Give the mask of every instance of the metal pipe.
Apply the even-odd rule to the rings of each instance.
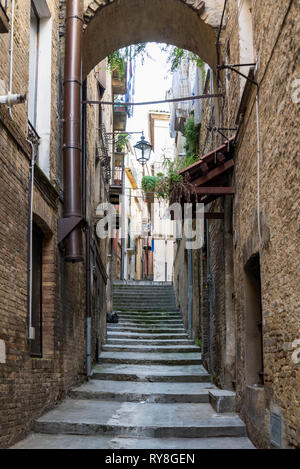
[[[207,338],[208,366],[209,370],[210,370],[211,362],[211,282],[210,261],[210,247],[209,228],[209,224],[207,219],[206,224],[206,235],[207,257],[207,274],[208,296],[208,313],[207,327],[208,329],[207,334]]]
[[[188,334],[190,339],[191,339],[193,335],[192,331],[193,325],[193,270],[192,253],[192,249],[188,249],[188,277],[189,283],[188,310]],[[189,241],[191,242],[191,238]]]
[[[87,377],[91,376],[92,368],[92,340],[91,333],[92,335],[91,326],[91,266],[91,255],[90,257],[91,251],[90,228],[88,225],[86,228],[86,373]]]
[[[28,306],[28,340],[35,340],[35,332],[32,326],[32,296],[33,292],[32,283],[32,275],[33,253],[33,208],[34,186],[34,176],[35,154],[35,149],[33,144],[30,140],[26,139],[31,147],[31,155],[30,178],[30,182],[29,205],[29,252],[28,273],[29,277]]]
[[[256,109],[257,131],[257,211],[258,231],[260,247],[262,246],[261,221],[260,216],[260,165],[261,155],[260,134],[260,129],[259,108],[259,99],[258,92],[257,90],[256,99]]]
[[[179,102],[192,101],[201,99],[220,98],[224,98],[224,94],[222,93],[215,93],[213,94],[202,94],[204,95],[186,97],[176,98],[171,99],[159,100],[147,102],[126,102],[118,103],[123,106],[121,107],[138,106],[144,106],[148,105],[168,103]],[[88,100],[87,99],[86,104],[95,105],[110,105],[114,106],[116,104],[115,102],[111,102],[95,100]]]
[[[12,105],[21,104],[25,102],[26,100],[26,94],[14,94],[8,93],[7,95],[1,96],[0,97],[0,105],[8,105],[11,112]]]
[[[13,64],[14,44],[14,27],[15,7],[15,0],[12,0],[11,13],[11,28],[10,39],[9,60],[9,87],[8,94],[10,95],[12,94],[13,80]],[[12,109],[10,105],[9,110],[10,117],[12,117]]]
[[[67,0],[66,21],[65,54],[64,100],[64,138],[63,149],[64,171],[64,218],[73,217],[82,217],[81,182],[81,134],[80,130],[81,126],[81,64],[83,11],[82,0]],[[78,262],[83,261],[81,228],[77,226],[68,236],[65,241],[65,261]]]

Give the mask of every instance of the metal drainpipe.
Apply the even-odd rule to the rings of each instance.
[[[210,250],[209,229],[209,224],[207,219],[206,221],[207,249],[207,274],[208,296],[208,330],[207,334],[208,338],[208,342],[207,346],[208,350],[208,366],[210,370],[211,354],[211,349],[210,351],[211,345],[211,281],[210,260]]]
[[[28,273],[29,277],[28,312],[28,340],[34,340],[35,336],[35,332],[32,326],[32,295],[33,291],[32,286],[32,275],[33,253],[33,208],[34,186],[34,176],[35,154],[35,149],[33,144],[30,140],[26,139],[30,145],[32,154],[31,155],[30,178],[29,208],[29,258]]]
[[[193,316],[193,272],[192,253],[192,249],[188,249],[188,273],[189,285],[188,312],[188,321],[189,337],[191,340],[192,336]]]
[[[91,295],[91,250],[90,227],[88,223],[86,223],[85,235],[86,247],[86,375],[87,377],[91,376],[92,368],[92,338]],[[87,106],[85,102],[87,95],[87,83],[85,79],[82,88],[82,138],[81,136],[82,142],[82,210],[83,216],[86,220],[86,194],[87,190],[86,177],[86,154],[87,148],[86,144],[87,132]]]
[[[90,255],[91,253],[90,232],[90,228],[88,225],[86,228],[86,373],[87,377],[91,376],[92,370],[92,328],[91,305],[91,259]]]
[[[64,217],[82,217],[81,182],[81,104],[81,72],[83,9],[82,0],[67,0],[66,19],[65,56],[64,101],[64,138],[63,149],[64,171]],[[68,235],[65,241],[65,260],[71,262],[79,262],[83,261],[82,238],[80,227],[77,227]]]
[[[12,0],[11,13],[11,30],[10,37],[9,62],[10,60],[9,67],[9,89],[8,94],[10,95],[12,94],[13,80],[13,64],[14,44],[14,28],[15,8],[15,0]],[[10,117],[12,117],[12,108],[10,105],[9,110]]]

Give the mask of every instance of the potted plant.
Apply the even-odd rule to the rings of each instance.
[[[116,151],[119,153],[123,152],[125,148],[125,147],[129,142],[129,138],[128,134],[122,133],[120,135],[119,133],[116,142]]]

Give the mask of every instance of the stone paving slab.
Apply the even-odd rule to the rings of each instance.
[[[243,437],[237,438],[232,437],[228,438],[203,438],[199,439],[183,438],[179,439],[171,438],[138,438],[122,436],[90,436],[66,435],[62,434],[56,435],[48,435],[35,433],[30,435],[24,440],[13,446],[12,449],[150,449],[172,449],[176,450],[181,449],[256,449],[248,438]]]
[[[246,436],[245,424],[234,414],[216,414],[209,404],[156,404],[106,401],[80,400],[67,399],[56,408],[43,416],[34,423],[34,430],[38,433],[62,433],[86,435],[90,434],[124,434],[142,437],[166,437],[171,436],[177,438],[189,437],[194,438],[227,436],[242,437]]]
[[[73,399],[101,399],[134,402],[143,402],[152,403],[156,402],[163,403],[209,403],[209,392],[217,388],[211,383],[156,383],[127,381],[113,381],[91,380],[70,392]]]

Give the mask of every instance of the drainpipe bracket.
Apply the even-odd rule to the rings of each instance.
[[[63,218],[59,218],[58,223],[58,245],[61,245],[63,241],[67,238],[72,231],[79,226],[83,226],[87,223],[83,217],[74,216],[70,216],[72,217]]]

